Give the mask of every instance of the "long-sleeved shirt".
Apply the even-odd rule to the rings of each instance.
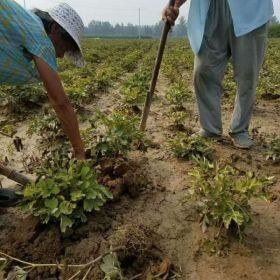
[[[264,24],[269,21],[273,14],[273,4],[272,0],[228,0],[233,22],[234,32],[237,37],[244,35],[250,32]],[[188,30],[188,35],[191,46],[196,55],[199,51],[202,43],[207,15],[210,5],[211,0],[189,0],[190,3],[187,26]]]
[[[32,56],[34,55],[43,59],[53,70],[57,69],[55,49],[51,41],[47,35],[43,26],[41,19],[31,12],[27,11],[14,1],[12,0],[0,0],[0,84],[5,84],[20,85],[38,81],[39,77],[38,72],[33,63]]]

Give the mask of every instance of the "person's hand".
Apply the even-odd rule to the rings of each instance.
[[[174,7],[170,7],[170,6],[165,7],[165,8],[162,13],[162,17],[163,21],[167,22],[171,25],[169,26],[174,26],[176,20],[179,14],[179,7],[175,5]]]

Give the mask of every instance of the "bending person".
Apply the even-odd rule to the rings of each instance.
[[[77,119],[74,111],[65,93],[61,82],[57,72],[56,58],[62,58],[66,55],[78,66],[84,66],[84,61],[80,45],[80,40],[84,27],[83,23],[80,17],[69,5],[62,3],[46,11],[36,9],[32,11],[28,11],[23,8],[13,0],[0,0],[0,84],[21,85],[42,81],[46,89],[50,102],[62,124],[63,128],[71,143],[73,148],[75,157],[80,160],[85,158],[84,146],[81,139]],[[0,192],[0,207],[8,207],[16,205],[19,200],[19,196],[12,190],[3,188]]]
[[[62,124],[63,128],[71,143],[73,148],[76,159],[84,159],[85,155],[84,148],[80,135],[77,118],[73,109],[65,93],[61,82],[57,72],[56,58],[62,58],[66,55],[78,66],[84,66],[84,61],[80,45],[80,38],[83,32],[84,26],[82,21],[78,14],[66,3],[61,3],[46,11],[36,9],[32,11],[28,11],[23,8],[13,0],[0,0],[0,84],[22,85],[34,82],[42,81],[46,89],[50,102]]]

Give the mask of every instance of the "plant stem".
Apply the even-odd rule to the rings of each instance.
[[[114,249],[106,252],[95,259],[85,264],[81,264],[77,265],[73,264],[69,265],[62,264],[56,263],[58,264],[39,264],[27,262],[11,256],[5,253],[0,251],[0,255],[1,255],[7,258],[23,264],[27,265],[26,268],[46,267],[56,267],[60,269],[61,269],[66,266],[68,267],[75,268],[82,268],[80,269],[86,268],[97,262],[103,258],[105,256],[110,253],[118,251],[124,248],[122,247],[118,247]]]
[[[67,280],[72,280],[81,273],[81,270],[78,271],[72,276]]]
[[[138,274],[129,279],[129,280],[133,280],[138,278],[142,276],[143,274],[144,273],[139,273],[141,274]]]
[[[89,267],[89,268],[85,274],[82,280],[86,280],[87,276],[91,270],[92,268],[93,267]]]

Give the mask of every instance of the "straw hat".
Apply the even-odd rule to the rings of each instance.
[[[79,51],[75,52],[70,52],[66,53],[66,55],[76,66],[81,67],[85,65],[85,63],[80,43],[80,39],[82,35],[84,30],[84,26],[83,22],[81,18],[74,9],[70,7],[67,3],[61,3],[45,11],[52,17],[64,30],[66,30],[76,43],[79,49]]]

